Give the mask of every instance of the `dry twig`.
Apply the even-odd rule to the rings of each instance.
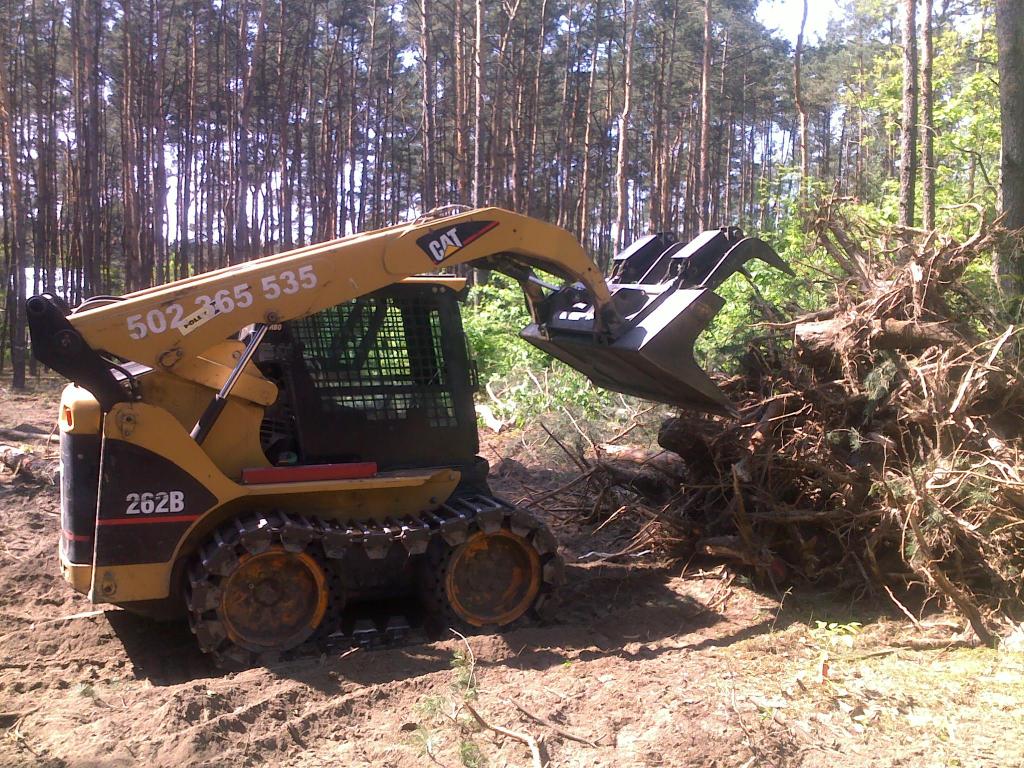
[[[544,768],[538,742],[530,734],[509,729],[491,724],[481,716],[468,700],[462,703],[480,726],[497,734],[511,738],[528,746],[534,768]]]

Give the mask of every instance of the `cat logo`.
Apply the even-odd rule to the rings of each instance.
[[[453,256],[465,247],[498,225],[497,221],[467,221],[445,230],[431,232],[417,239],[417,243],[424,252],[437,264]]]

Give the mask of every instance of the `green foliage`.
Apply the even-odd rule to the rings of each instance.
[[[454,674],[450,682],[450,693],[433,694],[422,697],[415,707],[419,722],[411,735],[413,743],[421,754],[438,764],[438,755],[456,741],[460,763],[467,768],[484,768],[489,763],[479,746],[473,742],[472,736],[479,731],[479,725],[466,710],[465,703],[476,698],[478,692],[474,660],[468,647],[454,651],[450,664]]]
[[[828,648],[839,647],[852,648],[855,636],[860,633],[863,626],[860,622],[853,621],[844,623],[816,620],[814,627],[809,630],[811,637],[818,643]]]
[[[477,684],[473,661],[468,652],[462,649],[458,649],[454,652],[450,665],[455,672],[453,687],[457,693],[466,699],[474,699],[477,694]]]
[[[992,73],[992,63],[998,59],[992,18],[966,9],[961,15],[952,14],[934,28],[933,76],[937,223],[942,230],[962,238],[976,228],[976,210],[962,206],[968,201],[991,214],[995,211],[1000,150],[1000,121],[998,84]],[[902,105],[902,47],[892,37],[891,6],[874,0],[858,0],[849,7],[842,26],[827,43],[839,49],[833,56],[840,64],[819,72],[820,88],[830,83],[855,130],[863,132],[864,178],[855,193],[875,207],[885,220],[893,224],[897,218],[898,189],[895,150],[899,135]],[[922,198],[918,179],[918,216]]]
[[[760,232],[749,232],[770,244],[797,274],[795,278],[758,261],[747,264],[753,283],[738,272],[715,291],[725,300],[725,305],[695,344],[696,360],[708,371],[733,372],[740,357],[752,341],[765,334],[761,324],[766,319],[761,305],[768,305],[776,311],[780,318],[788,318],[800,312],[820,308],[831,298],[836,266],[823,250],[816,247],[813,233],[809,232],[795,208],[797,202],[789,200],[776,227]]]
[[[473,741],[465,740],[459,744],[459,753],[461,764],[467,768],[483,768],[488,764],[486,758],[479,747]]]
[[[474,285],[463,309],[463,324],[471,348],[475,356],[482,381],[487,381],[520,368],[537,369],[547,366],[549,357],[519,337],[518,332],[531,322],[522,291],[517,282],[504,274],[493,272],[487,282]]]
[[[521,425],[532,416],[566,408],[587,418],[605,416],[628,401],[621,396],[595,387],[585,376],[552,358],[519,337],[518,332],[531,322],[521,289],[513,279],[499,273],[492,273],[487,283],[474,285],[463,311],[464,328],[477,364],[483,389],[482,397],[486,398],[498,417]]]
[[[1000,123],[998,84],[982,62],[997,60],[997,52],[993,24],[977,16],[942,32],[937,36],[934,69],[935,91],[937,95],[935,115],[937,171],[937,196],[939,206],[955,206],[969,200],[980,204],[991,213],[995,211],[1000,150]],[[952,209],[945,212],[946,218],[962,216],[962,209]],[[971,230],[965,230],[959,234],[966,235]]]
[[[435,730],[418,725],[411,735],[412,741],[420,753],[432,759],[443,745],[443,736]]]
[[[865,421],[871,418],[879,406],[887,400],[899,377],[900,369],[893,356],[881,353],[882,358],[878,365],[869,371],[864,379],[864,388],[868,397],[868,402],[865,407],[864,414]]]
[[[826,435],[826,439],[831,446],[855,451],[859,450],[863,443],[863,439],[859,431],[855,429],[842,429],[830,431]]]

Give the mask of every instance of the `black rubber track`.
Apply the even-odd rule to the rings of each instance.
[[[218,528],[196,554],[189,567],[185,593],[190,625],[201,649],[225,667],[242,668],[353,647],[393,647],[443,636],[449,627],[466,634],[498,629],[470,627],[456,616],[444,595],[445,570],[454,550],[477,531],[492,532],[505,528],[523,537],[536,549],[542,565],[543,582],[537,598],[522,619],[501,629],[508,629],[539,617],[543,607],[562,580],[564,566],[554,537],[544,524],[528,512],[486,495],[455,497],[437,509],[416,516],[375,522],[341,522],[283,512],[244,515]],[[220,585],[245,553],[257,554],[277,545],[291,552],[305,552],[324,566],[329,592],[327,611],[320,627],[298,647],[259,654],[236,645],[228,637],[218,613]],[[405,616],[396,615],[372,622],[363,622],[347,634],[341,631],[345,589],[330,561],[343,559],[357,546],[371,559],[381,559],[397,546],[404,547],[407,557],[417,557],[418,590],[424,615],[420,626],[412,627]]]

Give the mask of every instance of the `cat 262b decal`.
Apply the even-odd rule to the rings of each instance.
[[[417,239],[417,243],[437,265],[449,258],[480,237],[498,226],[498,221],[470,221],[458,224],[448,229],[433,231]]]

